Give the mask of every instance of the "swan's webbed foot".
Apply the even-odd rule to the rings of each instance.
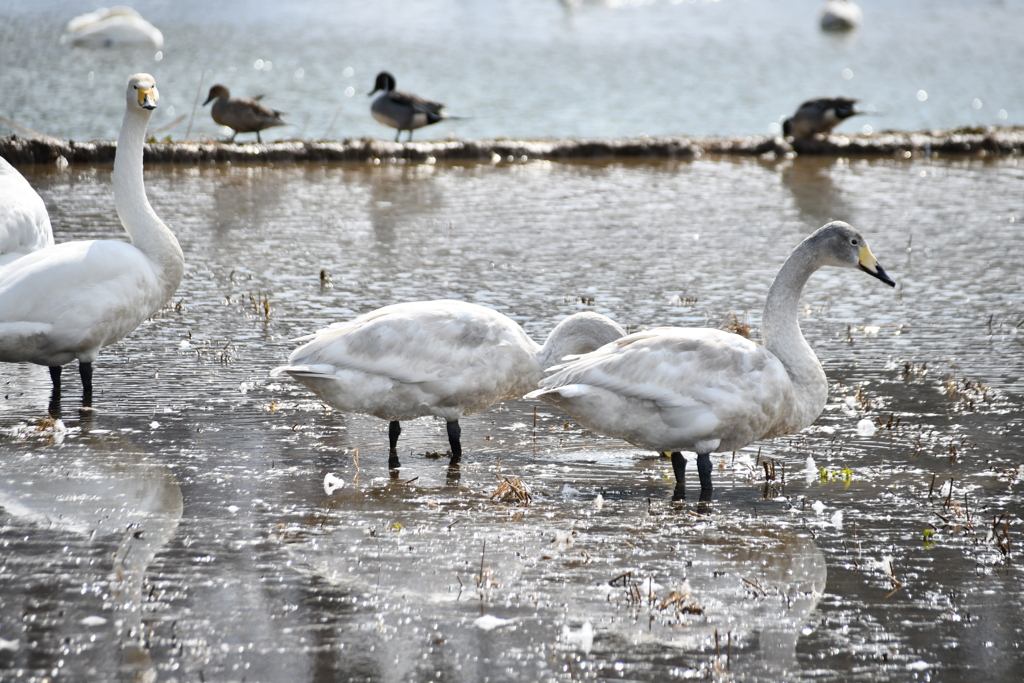
[[[93,370],[92,363],[90,363],[79,361],[79,372],[83,388],[83,399],[91,399],[93,391],[93,386],[92,382]]]
[[[713,490],[712,479],[712,465],[709,452],[704,454],[698,454],[697,459],[697,466],[701,487],[702,501],[707,494],[708,498]]]
[[[457,420],[447,423],[447,432],[452,455],[451,454],[450,464],[457,464],[461,462],[462,453],[460,437],[461,435],[461,428]]]

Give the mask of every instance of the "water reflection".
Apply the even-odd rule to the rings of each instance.
[[[801,220],[810,226],[820,226],[832,220],[842,220],[858,226],[858,217],[853,208],[832,180],[832,171],[837,163],[835,159],[823,157],[801,156],[779,163],[779,170],[783,185],[790,191]]]
[[[184,307],[161,312],[103,356],[108,383],[76,424],[77,395],[66,390],[64,442],[39,425],[51,386],[44,367],[0,363],[0,482],[8,499],[30,508],[34,485],[83,470],[95,479],[139,478],[116,467],[150,463],[152,504],[137,504],[144,522],[172,525],[177,512],[159,512],[164,462],[186,495],[187,513],[160,551],[127,533],[128,515],[93,538],[87,510],[81,532],[6,511],[0,514],[0,638],[19,641],[18,651],[0,650],[0,678],[27,666],[40,675],[61,661],[92,663],[102,679],[119,676],[122,635],[111,623],[131,614],[111,597],[116,589],[131,603],[134,552],[139,549],[149,653],[162,677],[238,679],[259,670],[265,679],[449,679],[711,677],[726,666],[728,632],[736,679],[866,681],[901,675],[921,660],[951,679],[984,669],[1007,681],[1019,667],[1020,571],[986,536],[994,517],[1016,509],[1022,437],[1020,255],[1024,253],[1019,160],[927,160],[802,166],[702,159],[690,162],[441,164],[422,172],[396,166],[314,164],[265,168],[146,169],[153,203],[179,236],[190,268],[179,293]],[[394,301],[451,297],[500,306],[538,339],[575,310],[597,310],[626,324],[715,326],[735,312],[757,328],[766,290],[794,243],[841,209],[859,219],[881,261],[906,283],[901,301],[860,278],[821,271],[809,281],[800,323],[828,375],[833,399],[812,429],[717,458],[715,504],[671,500],[673,484],[669,462],[587,432],[553,410],[526,401],[508,401],[463,424],[463,441],[475,457],[456,472],[428,455],[443,439],[443,422],[416,419],[404,427],[399,477],[387,477],[387,423],[327,411],[300,388],[267,377],[295,346],[292,338]],[[110,207],[109,170],[27,170],[50,209],[59,241],[120,234]],[[502,476],[520,476],[534,493],[528,508],[491,498]],[[786,470],[785,488],[765,501],[767,458]],[[904,589],[888,599],[892,584],[875,563],[891,554]],[[659,605],[687,587],[696,614]],[[512,622],[486,631],[475,624],[482,612]],[[349,483],[331,497],[322,488],[327,472]],[[562,633],[581,634],[589,622],[594,638],[590,651]],[[921,545],[927,525],[942,527],[932,548]],[[826,475],[800,476],[809,454]],[[247,298],[270,294],[269,317]],[[822,557],[828,559],[828,595],[816,603],[823,586]],[[858,432],[861,419],[878,425],[873,437]],[[828,522],[840,510],[847,520],[841,529]],[[321,267],[334,276],[330,288],[319,281]],[[104,616],[106,625],[82,624],[87,616]],[[904,256],[912,232],[913,262]]]
[[[183,511],[181,491],[173,475],[130,441],[102,431],[77,440],[75,447],[62,448],[56,443],[40,452],[19,448],[0,461],[0,519],[4,527],[18,527],[24,558],[13,562],[51,570],[18,576],[19,582],[5,591],[0,620],[4,639],[19,641],[10,666],[32,670],[58,670],[67,663],[75,672],[123,670],[135,680],[154,680],[156,676],[143,619],[147,598],[144,589],[146,575],[153,560],[173,537]],[[85,599],[69,605],[61,595],[80,591]],[[60,442],[64,425],[49,426],[50,436]],[[74,657],[57,644],[73,644]],[[115,648],[103,644],[108,637],[118,644]],[[72,429],[89,431],[88,422]],[[33,616],[23,621],[22,611]],[[86,639],[82,626],[93,636]]]

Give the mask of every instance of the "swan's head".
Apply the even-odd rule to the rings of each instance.
[[[876,259],[869,247],[867,241],[859,231],[843,221],[833,221],[824,226],[808,237],[806,241],[813,244],[819,251],[823,264],[836,266],[857,268],[891,286],[895,286],[895,282],[891,279]]]
[[[149,74],[139,73],[130,77],[126,93],[128,111],[144,111],[149,114],[156,108],[159,100],[159,94],[153,77]]]
[[[220,84],[213,85],[209,92],[208,97],[203,104],[203,106],[216,99],[230,99],[230,93],[228,88]]]
[[[395,89],[396,85],[396,80],[389,72],[383,71],[377,75],[374,88],[368,95],[372,95],[379,91],[389,92]]]

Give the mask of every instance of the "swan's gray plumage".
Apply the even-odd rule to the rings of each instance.
[[[481,412],[500,400],[519,398],[536,387],[543,374],[543,366],[572,354],[588,352],[624,335],[622,328],[608,318],[594,313],[577,313],[558,324],[542,347],[532,340],[519,325],[506,316],[484,306],[451,300],[396,303],[316,332],[289,356],[289,364],[272,370],[272,375],[287,373],[319,396],[324,402],[341,411],[368,414],[391,421],[398,432],[397,422],[433,414],[455,424],[462,416]],[[454,460],[459,451],[457,433],[452,442]],[[393,434],[392,449],[398,436]]]
[[[894,284],[875,259],[862,235],[848,224],[836,220],[813,233],[792,252],[768,292],[762,324],[763,345],[721,330],[693,328],[661,328],[635,333],[549,369],[549,374],[527,398],[538,398],[559,407],[589,429],[659,452],[696,451],[702,490],[711,490],[709,453],[735,450],[757,440],[793,433],[809,425],[819,415],[827,400],[827,381],[820,364],[801,333],[798,322],[799,298],[807,278],[822,265],[858,267],[888,284]],[[682,484],[683,459],[674,455],[678,484]]]

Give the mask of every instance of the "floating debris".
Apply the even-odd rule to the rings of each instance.
[[[527,506],[532,502],[532,495],[529,487],[517,476],[503,477],[498,486],[491,496],[491,500],[497,500],[501,502]]]

